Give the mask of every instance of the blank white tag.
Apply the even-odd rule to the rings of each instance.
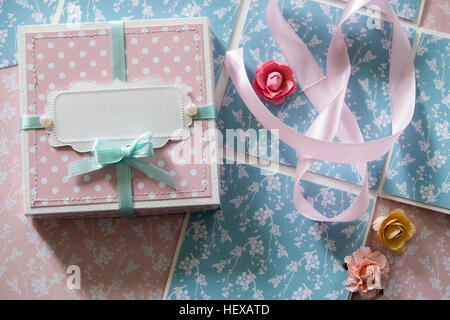
[[[48,129],[50,135],[48,141],[54,147],[69,145],[75,150],[81,152],[88,152],[97,138],[108,139],[120,145],[126,145],[147,131],[154,132],[154,148],[161,147],[170,140],[182,140],[188,138],[190,134],[188,127],[193,121],[183,110],[192,101],[187,93],[187,86],[183,84],[172,83],[168,84],[159,79],[151,78],[127,83],[116,80],[107,84],[102,84],[82,82],[72,84],[70,90],[56,90],[49,93],[46,113],[52,117],[52,125]]]

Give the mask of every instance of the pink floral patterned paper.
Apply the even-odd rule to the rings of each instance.
[[[0,69],[0,300],[7,299],[161,299],[163,294],[184,216],[183,214],[164,215],[125,220],[116,218],[76,220],[37,220],[27,219],[23,214],[22,184],[21,173],[20,135],[18,131],[19,113],[18,67]],[[66,285],[66,270],[69,265],[79,265],[81,272],[81,290],[69,290]]]
[[[450,33],[450,2],[447,0],[426,0],[424,6],[421,24],[422,27],[439,31],[446,33]]]
[[[74,82],[80,81],[111,82],[109,30],[94,30],[35,33],[27,33],[26,40],[27,87],[28,114],[44,113],[47,95],[51,90],[66,89]],[[167,82],[182,82],[188,85],[192,99],[197,104],[204,104],[206,100],[205,66],[203,54],[203,27],[200,23],[187,26],[177,25],[167,27],[159,26],[143,28],[126,28],[125,37],[127,81],[153,77],[160,78]],[[69,147],[52,148],[48,143],[46,130],[33,130],[28,132],[29,138],[30,198],[32,207],[94,203],[117,202],[114,166],[76,177],[67,178],[68,166],[72,162],[80,159],[87,154],[76,153]],[[196,153],[201,153],[201,158],[206,160],[200,163],[174,163],[171,159],[176,142],[170,142],[163,147],[156,150],[153,158],[145,160],[158,166],[171,174],[177,187],[176,191],[152,179],[148,179],[145,173],[132,169],[134,201],[205,197],[211,196],[208,143],[204,143],[207,126],[207,121],[195,121],[191,128],[191,137],[183,142],[191,146],[191,158],[194,159]]]
[[[403,209],[406,215],[415,226],[417,231],[415,236],[407,242],[407,246],[404,252],[399,255],[391,254],[378,240],[376,233],[370,229],[366,245],[383,253],[387,258],[390,266],[389,279],[383,296],[377,296],[377,299],[409,300],[414,299],[450,299],[450,254],[449,250],[450,232],[450,215],[439,213],[389,200],[378,198],[373,220],[382,215],[388,215],[390,211],[399,208]],[[360,295],[354,294],[352,299],[361,299]]]

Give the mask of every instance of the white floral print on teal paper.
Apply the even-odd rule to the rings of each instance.
[[[168,299],[346,299],[348,294],[343,284],[346,278],[345,270],[341,266],[344,257],[352,252],[362,244],[369,216],[368,212],[359,220],[349,223],[319,223],[305,218],[298,213],[292,203],[293,178],[279,174],[270,176],[260,175],[260,169],[244,165],[227,165],[221,167],[221,209],[214,212],[199,212],[191,214],[168,295]],[[331,216],[339,213],[355,199],[355,195],[311,183],[303,182],[302,187],[306,198],[319,210]]]

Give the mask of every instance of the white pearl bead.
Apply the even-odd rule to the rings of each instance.
[[[197,114],[198,110],[195,104],[191,102],[191,103],[188,104],[185,108],[185,113],[190,116],[193,116]]]
[[[48,128],[52,123],[52,120],[50,116],[48,115],[42,115],[40,118],[40,123],[44,128]]]

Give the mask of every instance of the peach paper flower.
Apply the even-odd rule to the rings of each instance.
[[[277,105],[282,103],[286,97],[295,92],[296,84],[293,78],[293,73],[291,68],[287,64],[271,60],[264,63],[259,64],[256,69],[252,84],[252,86],[258,96],[270,101]]]
[[[389,268],[388,262],[385,256],[381,253],[377,251],[376,252],[372,252],[371,248],[363,246],[357,250],[350,256],[345,257],[347,273],[346,289],[352,292],[358,292],[361,296],[370,298],[378,294],[384,288],[384,284],[388,278]]]
[[[406,242],[414,236],[416,232],[416,228],[405,215],[403,209],[395,209],[387,216],[381,216],[376,219],[373,223],[373,228],[377,233],[378,239],[383,245],[394,253],[402,253],[406,246]]]

